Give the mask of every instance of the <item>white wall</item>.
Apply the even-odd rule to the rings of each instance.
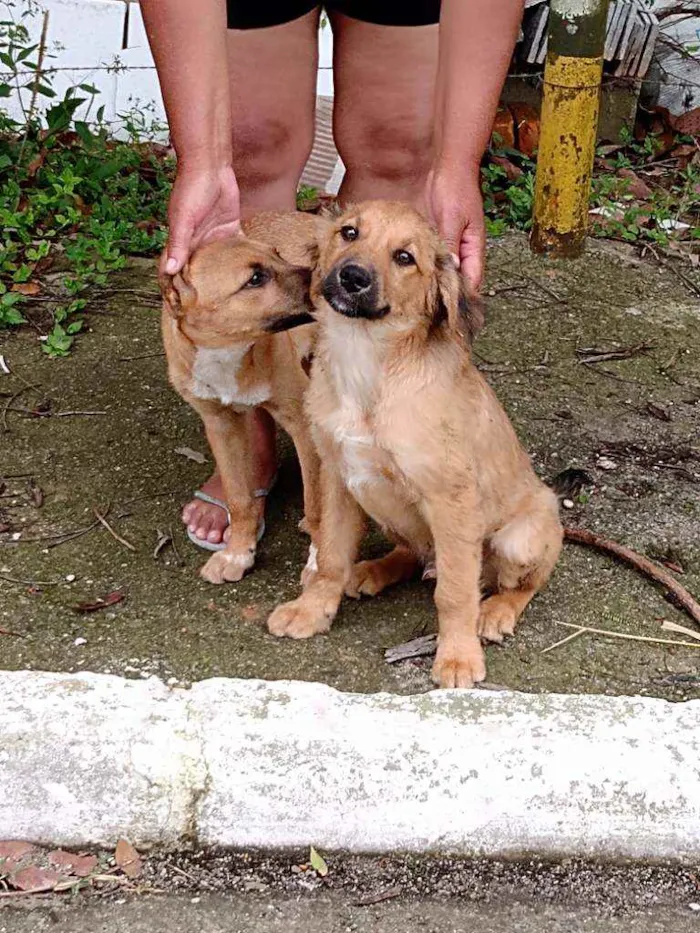
[[[60,98],[68,86],[86,83],[98,88],[100,93],[91,109],[93,116],[98,106],[105,106],[105,120],[114,121],[122,114],[135,108],[144,110],[147,117],[151,116],[163,123],[165,119],[159,87],[138,3],[127,0],[41,0],[41,9],[36,15],[21,20],[28,26],[34,42],[39,41],[43,23],[43,10],[48,13],[48,38],[44,68],[56,69],[52,83]],[[332,97],[332,38],[330,28],[325,25],[320,31],[318,93]],[[2,103],[18,118],[29,105],[31,92],[24,90],[13,98]],[[127,3],[129,12],[126,45],[123,49]],[[49,100],[39,97],[41,110],[52,104]],[[31,71],[23,75],[23,84],[31,78]],[[15,18],[22,5],[21,0],[15,8]],[[85,106],[78,114],[83,117],[88,113]],[[0,18],[6,18],[0,2]]]

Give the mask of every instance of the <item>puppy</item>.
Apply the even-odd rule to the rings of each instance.
[[[408,205],[371,201],[345,213],[334,225],[323,245],[310,289],[320,323],[313,370],[306,402],[322,464],[322,498],[317,573],[309,573],[301,597],[274,610],[267,624],[275,635],[302,638],[329,631],[344,593],[373,595],[416,572],[420,565],[435,560],[439,634],[433,677],[441,687],[468,687],[486,677],[481,638],[498,642],[512,632],[524,608],[549,577],[560,551],[562,536],[555,495],[536,476],[501,405],[472,362],[469,342],[482,321],[476,304],[467,300],[455,263],[426,221]],[[374,519],[397,545],[387,557],[353,566],[365,528],[365,515]],[[481,586],[491,594],[481,603]]]
[[[243,225],[246,235],[215,242],[198,249],[179,275],[162,277],[163,308],[162,331],[170,381],[179,394],[200,414],[223,485],[230,518],[230,535],[225,548],[214,553],[202,568],[201,576],[212,584],[239,580],[254,564],[259,529],[253,488],[252,461],[246,414],[258,406],[264,407],[291,436],[297,452],[303,478],[305,519],[301,526],[315,538],[319,520],[319,464],[303,405],[315,331],[308,294],[312,263],[318,251],[317,242],[324,220],[306,214],[258,214]]]

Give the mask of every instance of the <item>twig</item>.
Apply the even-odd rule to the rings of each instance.
[[[20,633],[16,632],[2,628],[0,628],[0,635],[4,636],[25,637]]]
[[[569,304],[569,298],[561,296],[533,276],[527,273],[523,273],[524,277],[552,298],[558,303],[565,304]]]
[[[95,508],[92,509],[99,523],[120,543],[134,553],[137,549],[135,546],[117,533],[111,526],[100,512]]]
[[[580,627],[578,630],[573,632],[564,638],[558,641],[541,651],[540,654],[545,654],[577,638],[585,632],[585,627]]]
[[[643,343],[617,350],[603,351],[597,351],[593,348],[579,349],[575,351],[581,364],[589,365],[607,361],[618,360],[626,360],[656,348],[652,345]]]
[[[157,530],[158,539],[152,555],[154,559],[157,559],[160,553],[167,544],[172,544],[172,536],[159,530]]]
[[[608,553],[629,564],[640,572],[661,585],[670,592],[678,603],[696,623],[700,625],[700,605],[689,592],[664,569],[643,556],[638,554],[625,546],[584,529],[578,528],[565,528],[565,539],[571,542],[587,546]]]
[[[371,906],[399,897],[403,893],[403,889],[400,887],[396,887],[374,895],[369,895],[360,899],[355,902],[354,906],[361,907]]]
[[[182,564],[182,560],[179,554],[176,544],[175,537],[173,533],[172,527],[169,527],[168,532],[170,536],[171,545],[173,550],[174,555],[178,563],[178,564]]]
[[[131,356],[119,357],[118,361],[122,362],[139,360],[153,358],[158,357],[162,357],[165,355],[164,351],[155,352],[142,354]]]
[[[34,895],[52,893],[56,890],[56,885],[47,885],[27,890],[7,891],[0,891],[0,898],[9,898],[24,897]],[[76,881],[70,884],[77,883],[77,878]]]
[[[390,648],[385,651],[384,655],[386,663],[395,663],[399,661],[426,656],[429,656],[435,652],[437,635],[431,634],[413,639],[407,642]]]
[[[35,384],[27,384],[12,395],[8,400],[4,408],[2,418],[3,431],[6,432],[10,431],[7,421],[7,416],[13,402],[18,398],[26,391],[37,388],[39,387]]]
[[[655,637],[632,635],[611,630],[591,627],[586,626],[582,627],[578,624],[564,622],[555,620],[555,624],[569,628],[582,629],[583,632],[597,634],[625,640],[631,640],[657,644],[661,644],[700,649],[700,644],[675,640],[654,638]]]
[[[16,172],[18,173],[21,166],[28,139],[30,129],[36,108],[46,49],[48,31],[49,15],[49,10],[43,11],[43,20],[38,51],[37,62],[34,79],[32,86],[29,109],[26,115],[26,129],[22,141],[16,164]]]
[[[109,413],[105,411],[65,411],[63,412],[48,413],[50,417],[58,417],[81,416],[107,416]]]
[[[0,573],[0,579],[13,584],[26,586],[47,587],[59,585],[63,581],[59,580],[53,581],[36,581],[17,578],[4,574]]]

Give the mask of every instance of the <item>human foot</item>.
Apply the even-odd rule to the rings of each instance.
[[[276,472],[275,434],[274,423],[266,412],[257,410],[254,414],[251,426],[251,439],[256,466],[254,480],[257,496],[258,520],[262,521],[265,509],[265,497],[274,483]],[[228,541],[228,517],[225,509],[213,503],[194,498],[182,510],[182,520],[190,534],[204,543],[218,545]],[[207,496],[219,500],[224,500],[224,491],[220,476],[216,472],[202,486],[200,491]]]

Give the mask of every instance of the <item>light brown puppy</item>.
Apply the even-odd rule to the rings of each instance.
[[[345,213],[327,237],[314,273],[311,294],[318,311],[319,329],[307,406],[321,459],[322,507],[317,573],[308,573],[301,597],[274,610],[267,625],[273,634],[301,638],[328,631],[344,593],[372,595],[414,573],[423,562],[436,560],[439,634],[433,677],[442,687],[468,687],[486,676],[480,636],[495,642],[512,633],[520,614],[548,578],[560,552],[562,537],[555,495],[536,476],[500,403],[470,359],[469,339],[481,323],[476,305],[467,302],[455,264],[427,222],[408,205],[371,201]],[[384,559],[354,564],[369,514],[397,545]],[[481,586],[491,593],[482,603]]]
[[[199,248],[179,275],[162,277],[163,306],[162,331],[170,380],[175,389],[200,415],[221,478],[230,515],[230,535],[225,548],[212,554],[200,574],[212,584],[239,580],[254,564],[258,532],[246,414],[256,406],[264,407],[293,438],[303,477],[305,518],[304,529],[315,538],[319,519],[319,464],[303,405],[316,326],[311,319],[308,293],[312,264],[318,253],[318,235],[328,222],[308,214],[258,214],[243,225],[246,235],[221,241]]]

